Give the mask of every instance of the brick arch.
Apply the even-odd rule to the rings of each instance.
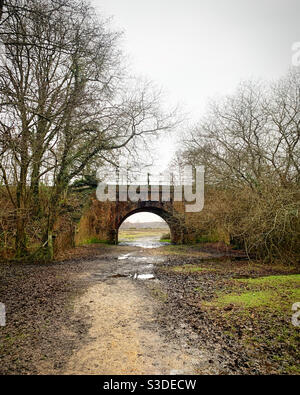
[[[93,238],[113,244],[117,244],[118,240],[118,231],[122,222],[132,214],[142,212],[150,212],[158,215],[166,221],[170,229],[171,238],[171,242],[175,244],[181,244],[190,241],[192,233],[186,222],[186,216],[183,202],[176,202],[172,199],[169,201],[144,201],[132,202],[130,201],[122,202],[118,200],[102,202],[98,201],[94,192],[90,197],[89,203],[83,211],[80,221],[77,228],[76,238],[76,242],[80,243],[86,240]]]

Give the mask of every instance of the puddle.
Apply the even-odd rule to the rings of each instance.
[[[153,279],[156,277],[152,274],[148,273],[139,273],[131,274],[133,273],[127,274],[120,273],[112,274],[106,274],[94,273],[93,276],[94,277],[99,280],[101,281],[105,281],[109,279],[116,278],[131,278],[135,280],[148,280]]]
[[[130,259],[130,262],[134,264],[139,263],[145,263],[150,264],[161,263],[165,261],[165,258],[163,257],[149,256],[148,257],[134,256],[131,254],[123,254],[125,255],[121,255],[115,259],[120,260],[126,260]]]
[[[152,274],[139,274],[135,273],[133,277],[133,279],[138,280],[146,280],[153,279],[156,277]]]
[[[144,262],[149,260],[149,257],[132,257],[132,260],[137,263],[140,262]]]
[[[123,242],[119,242],[118,245],[123,246],[129,246],[138,247],[146,249],[158,248],[164,246],[164,245],[168,245],[171,243],[166,242],[152,241],[146,240],[148,241],[137,241],[129,242],[125,241]]]
[[[141,272],[142,271],[146,270],[150,270],[153,269],[154,265],[152,264],[146,264],[148,265],[144,265],[140,267]]]
[[[149,280],[157,278],[154,273],[155,267],[158,262],[166,260],[164,258],[153,256],[137,256],[133,253],[127,253],[125,254],[121,254],[117,257],[112,258],[112,261],[102,265],[102,272],[100,267],[92,276],[96,281],[106,281],[111,279],[124,278],[135,280]]]
[[[119,255],[118,260],[125,260],[129,258],[131,254],[125,254],[120,256]]]

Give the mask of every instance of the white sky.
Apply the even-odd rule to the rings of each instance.
[[[125,220],[124,223],[127,222],[133,223],[150,222],[165,222],[161,217],[155,214],[151,213],[143,212],[145,213],[137,213],[132,215]]]
[[[112,27],[125,32],[121,44],[128,56],[133,73],[147,77],[163,88],[167,96],[167,103],[173,105],[180,103],[190,115],[190,120],[194,122],[200,119],[209,98],[223,95],[234,91],[239,81],[250,78],[275,79],[286,73],[291,64],[292,52],[291,47],[294,42],[300,41],[300,0],[93,0],[92,3],[103,17],[113,16]],[[165,168],[176,148],[175,143],[175,136],[162,139],[156,146],[158,160],[156,164],[161,169]]]
[[[242,78],[275,78],[285,73],[291,64],[291,47],[293,42],[300,41],[300,0],[295,0],[95,0],[91,2],[103,16],[113,16],[112,26],[125,32],[122,41],[123,48],[130,58],[133,71],[139,75],[145,75],[164,87],[169,96],[170,103],[182,103],[191,114],[192,119],[198,119],[203,111],[208,97],[231,92]]]

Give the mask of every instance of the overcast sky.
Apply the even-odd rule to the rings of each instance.
[[[93,0],[92,3],[103,17],[113,16],[113,27],[123,31],[122,46],[129,57],[131,67],[134,73],[148,77],[165,89],[169,104],[181,103],[189,114],[192,121],[199,119],[209,98],[223,95],[234,91],[239,81],[250,78],[276,79],[285,73],[291,65],[292,51],[292,43],[300,41],[300,0]],[[166,166],[175,148],[173,143],[174,139],[166,139],[159,146],[160,167]]]
[[[199,118],[209,97],[214,95],[225,94],[233,90],[241,79],[252,78],[275,78],[285,73],[291,63],[291,47],[293,42],[300,41],[300,0],[94,0],[93,3],[99,12],[107,16],[114,15],[113,26],[124,31],[123,46],[130,57],[132,69],[138,74],[145,75],[164,87],[170,97],[170,101],[184,103],[194,119]]]

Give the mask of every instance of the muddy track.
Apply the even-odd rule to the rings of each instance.
[[[184,338],[171,340],[164,334],[158,319],[159,312],[162,311],[162,301],[156,296],[154,291],[158,288],[159,281],[154,276],[155,264],[164,262],[165,258],[161,257],[153,257],[148,249],[128,247],[133,251],[106,258],[105,262],[100,262],[95,266],[96,270],[88,275],[91,284],[88,289],[76,302],[76,309],[75,314],[85,310],[86,312],[84,319],[90,323],[90,328],[83,346],[78,349],[69,360],[63,373],[70,374],[194,374],[198,372],[200,362],[206,361],[209,368],[208,356],[204,356],[199,349],[188,345]],[[119,248],[111,253],[119,252]]]
[[[204,250],[191,255],[170,256],[158,248],[144,248],[140,246],[93,246],[74,251],[75,258],[47,265],[21,265],[0,267],[0,301],[7,305],[7,326],[0,329],[0,373],[5,374],[195,374],[279,373],[281,368],[265,359],[273,350],[251,353],[239,342],[239,335],[233,337],[225,334],[226,325],[212,310],[208,312],[202,308],[202,302],[210,300],[217,291],[227,286],[231,278],[275,274],[273,267],[255,269],[246,262],[239,262],[223,261],[220,251]],[[201,275],[178,273],[171,268],[185,264],[193,264],[201,262],[204,270]],[[215,254],[215,263],[211,262]]]

